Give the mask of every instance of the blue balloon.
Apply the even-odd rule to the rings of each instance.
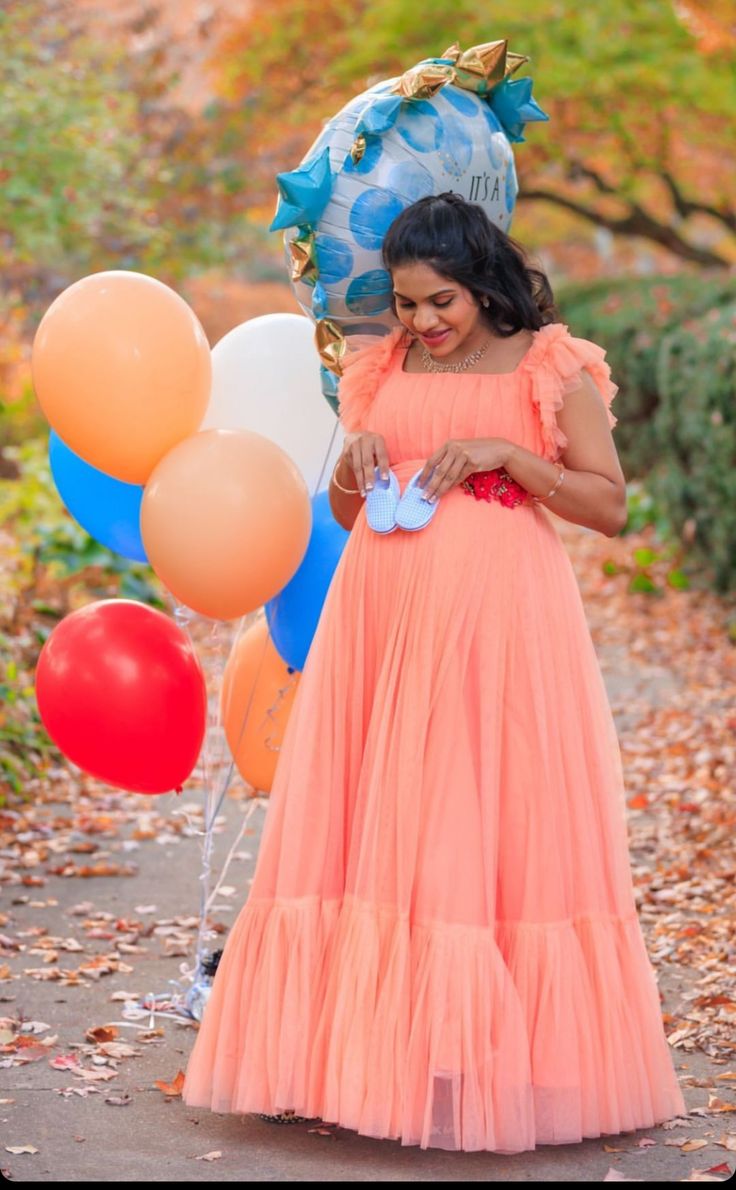
[[[101,544],[129,559],[142,562],[148,562],[140,531],[140,510],[144,487],[116,479],[93,467],[73,452],[52,429],[49,440],[49,459],[52,476],[59,494],[68,511],[88,534]]]
[[[306,554],[300,566],[288,584],[273,598],[264,605],[271,639],[282,660],[294,670],[302,671],[317,627],[328,590],[349,535],[334,519],[329,503],[329,496],[325,490],[312,498],[312,530]]]
[[[531,80],[495,86],[488,97],[448,82],[429,99],[407,99],[391,90],[399,79],[387,80],[350,101],[324,127],[296,170],[278,175],[279,205],[271,229],[285,228],[285,256],[290,272],[294,264],[289,246],[296,237],[313,238],[314,269],[293,281],[295,295],[304,313],[315,322],[330,320],[346,339],[366,333],[360,324],[372,320],[377,334],[384,334],[398,325],[382,282],[376,285],[382,269],[381,248],[387,229],[404,208],[425,195],[452,190],[482,207],[493,223],[509,231],[517,190],[512,139],[521,139],[524,121],[547,119],[531,97]],[[332,392],[323,390],[330,403]],[[315,283],[322,285],[315,296]]]

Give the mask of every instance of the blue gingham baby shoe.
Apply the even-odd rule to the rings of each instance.
[[[389,470],[387,479],[382,479],[379,468],[375,468],[374,487],[366,493],[365,504],[366,521],[373,531],[382,534],[393,532],[397,527],[395,516],[400,494],[399,482],[393,472]]]
[[[436,512],[438,505],[437,500],[433,503],[422,498],[423,489],[417,485],[417,481],[422,472],[423,468],[411,477],[399,501],[395,516],[396,524],[404,530],[415,531],[424,528],[430,521]]]

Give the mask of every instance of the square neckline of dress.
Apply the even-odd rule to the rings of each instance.
[[[449,375],[467,377],[513,377],[521,370],[535,347],[539,331],[532,331],[532,341],[527,349],[513,370],[504,372],[492,372],[488,373],[471,371],[454,373],[438,372],[408,372],[405,368],[406,359],[411,345],[411,341],[403,350],[403,355],[400,359],[400,365],[399,369],[402,375],[409,376],[445,376]]]

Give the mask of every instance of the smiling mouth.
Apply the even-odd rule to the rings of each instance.
[[[449,328],[444,331],[432,334],[427,334],[420,336],[425,343],[438,343],[441,341],[450,333]]]

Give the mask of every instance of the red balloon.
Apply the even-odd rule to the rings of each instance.
[[[192,644],[182,630],[163,613],[133,600],[116,599],[91,603],[69,614],[55,627],[42,648],[36,668],[36,698],[44,727],[66,757],[85,772],[114,786],[141,793],[158,794],[180,788],[196,764],[204,738],[207,718],[207,697],[204,676]]]

